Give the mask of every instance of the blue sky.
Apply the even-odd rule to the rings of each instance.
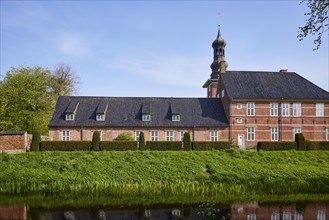
[[[307,10],[306,4],[300,5],[299,1],[100,1],[1,1],[1,55],[0,72],[3,76],[11,67],[30,66],[38,65],[52,69],[58,63],[69,63],[80,77],[81,87],[77,95],[96,96],[148,96],[171,97],[206,97],[206,91],[201,87],[211,74],[212,51],[211,44],[217,35],[218,13],[220,13],[221,32],[223,37],[227,42],[226,51],[226,59],[229,64],[228,70],[278,71],[283,68],[296,72],[324,89],[328,90],[329,55],[328,34],[324,35],[323,44],[319,50],[313,51],[312,37],[300,42],[297,38],[298,27],[303,25],[306,18],[304,14]]]

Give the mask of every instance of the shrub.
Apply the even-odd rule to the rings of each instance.
[[[308,141],[306,142],[307,150],[329,150],[329,142],[327,141]]]
[[[30,147],[30,151],[38,151],[40,150],[40,146],[41,138],[40,133],[38,131],[34,131],[32,137],[32,141]]]
[[[192,150],[191,140],[190,135],[188,132],[185,132],[183,138],[183,149],[189,151],[187,150]]]
[[[91,142],[92,148],[92,150],[97,151],[99,151],[100,139],[100,132],[98,131],[94,131],[92,139],[92,144]]]
[[[230,145],[228,141],[196,141],[192,142],[192,148],[194,151],[211,150],[218,150],[229,149],[230,147]]]
[[[132,134],[128,132],[124,132],[120,134],[114,139],[112,140],[116,141],[134,141],[134,138]]]
[[[89,141],[42,141],[40,145],[41,151],[90,151],[91,147],[91,142]]]
[[[278,142],[258,142],[257,145],[257,151],[261,150],[270,151],[274,151],[291,150],[297,150],[297,143],[295,142],[289,142],[282,141]]]
[[[137,150],[137,141],[104,141],[100,142],[100,149],[104,151],[120,151],[133,150]]]
[[[141,150],[145,150],[145,137],[143,132],[141,132],[139,138],[139,149]]]
[[[302,133],[298,133],[296,134],[295,135],[295,141],[297,144],[297,149],[300,150],[307,150],[306,146],[306,142],[304,137]]]
[[[147,141],[146,144],[146,149],[155,150],[163,151],[167,150],[172,151],[178,151],[182,150],[182,142],[178,141]]]

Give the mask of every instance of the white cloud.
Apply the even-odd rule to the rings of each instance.
[[[73,34],[69,34],[65,33],[67,34],[62,34],[57,40],[57,48],[63,53],[67,55],[78,57],[84,57],[88,55],[89,54],[89,50],[87,45],[82,38],[77,36]]]

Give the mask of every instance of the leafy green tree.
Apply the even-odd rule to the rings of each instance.
[[[51,75],[50,70],[38,66],[32,67],[12,68],[5,76],[0,85],[0,101],[1,105],[0,112],[0,130],[4,131],[25,130],[29,133],[31,133],[35,130],[37,130],[44,134],[47,133],[48,127],[47,128],[55,103],[54,97],[51,92],[51,88],[49,82]]]
[[[95,131],[93,134],[92,141],[92,150],[97,151],[99,151],[100,141],[100,133],[99,131]]]
[[[186,150],[191,150],[191,141],[190,134],[187,132],[185,132],[183,138],[183,149]]]
[[[319,48],[322,42],[322,37],[323,33],[328,31],[329,29],[329,19],[328,15],[329,7],[329,1],[327,0],[303,0],[301,3],[307,2],[307,5],[310,11],[309,12],[304,14],[304,15],[308,16],[306,23],[303,27],[299,27],[299,33],[298,37],[300,41],[302,40],[309,35],[317,35],[316,39],[313,41],[315,45],[316,46],[314,50],[320,49]]]
[[[145,136],[143,132],[141,132],[139,138],[138,142],[139,140],[139,149],[144,150],[145,148],[146,143],[145,140]]]
[[[124,132],[120,134],[113,140],[116,141],[134,141],[134,138],[132,134],[128,132]]]
[[[39,151],[40,149],[41,136],[39,132],[38,131],[34,131],[32,136],[32,140],[30,148],[30,151]]]

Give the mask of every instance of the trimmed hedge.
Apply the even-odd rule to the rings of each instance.
[[[120,151],[133,150],[137,150],[137,141],[104,141],[100,142],[100,150],[105,151]]]
[[[99,151],[100,149],[99,150],[100,140],[100,132],[98,131],[94,131],[92,138],[92,144],[91,142],[92,146],[92,150],[95,151]]]
[[[196,151],[211,150],[220,150],[229,149],[230,147],[230,145],[228,141],[194,141],[192,143],[192,150]]]
[[[307,150],[329,150],[329,142],[327,141],[308,141],[307,140],[306,145]]]
[[[174,151],[178,151],[183,150],[182,147],[182,142],[178,141],[147,141],[146,144],[146,149],[148,150],[152,150],[167,151],[165,150]]]
[[[257,145],[257,151],[262,150],[269,151],[273,151],[290,150],[297,150],[297,143],[295,142],[291,142],[282,141],[278,142],[258,142]]]
[[[299,133],[295,134],[295,141],[297,144],[297,149],[300,150],[307,150],[306,140],[305,139],[302,133]]]
[[[192,149],[192,145],[190,135],[188,132],[185,132],[183,138],[183,149],[187,151],[193,150]]]
[[[90,151],[91,149],[91,142],[89,141],[42,141],[40,144],[40,150],[43,151]]]
[[[40,146],[41,138],[40,133],[38,131],[34,131],[32,137],[32,141],[30,147],[30,151],[38,151],[40,150]]]

